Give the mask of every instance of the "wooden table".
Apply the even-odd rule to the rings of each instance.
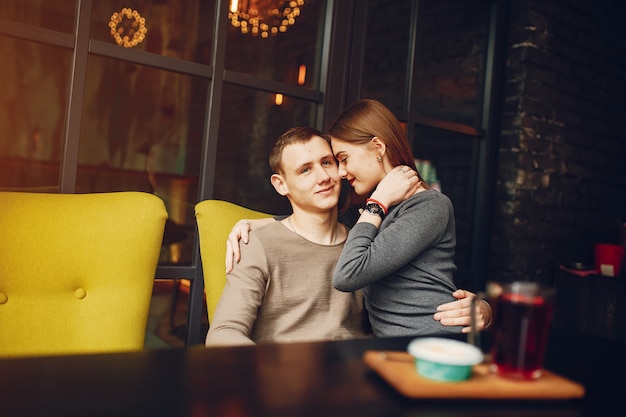
[[[583,400],[553,401],[412,400],[402,396],[363,363],[362,356],[366,350],[405,350],[410,338],[377,339],[316,343],[261,345],[254,347],[168,349],[116,354],[8,359],[0,359],[0,416],[82,416],[231,416],[235,417],[258,416],[434,416],[499,416],[513,414],[522,416],[559,416],[604,415],[619,399],[624,386],[619,382],[611,384],[607,378],[611,372],[620,372],[623,380],[626,370],[624,364],[616,363],[610,370],[600,367],[610,361],[611,355],[624,354],[626,347],[618,342],[564,333],[552,334],[546,368],[586,384],[588,394]],[[594,353],[590,361],[584,361],[583,356]]]

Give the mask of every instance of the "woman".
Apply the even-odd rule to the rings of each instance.
[[[374,100],[362,100],[355,103],[336,117],[329,130],[333,152],[339,164],[339,173],[352,187],[342,210],[346,213],[359,204],[363,208],[349,234],[334,274],[333,283],[336,288],[343,291],[363,290],[366,306],[375,336],[420,335],[469,332],[471,292],[456,289],[453,280],[456,238],[453,206],[448,197],[432,189],[419,177],[410,147],[399,122],[385,106]],[[273,219],[254,220],[242,220],[234,226],[227,242],[226,266],[228,272],[239,257],[239,239],[247,244],[248,230]],[[478,329],[488,327],[492,311],[487,303],[480,302],[476,316]]]
[[[341,291],[354,291],[362,289],[372,328],[376,336],[424,335],[461,332],[461,327],[444,327],[432,319],[438,305],[445,304],[453,300],[452,293],[456,291],[452,276],[456,269],[454,258],[456,241],[453,205],[447,196],[430,188],[419,176],[410,147],[399,122],[385,106],[374,100],[362,100],[353,104],[336,117],[328,130],[334,155],[339,163],[339,174],[353,187],[348,201],[359,201],[366,197],[364,209],[349,234],[332,279],[334,286]]]

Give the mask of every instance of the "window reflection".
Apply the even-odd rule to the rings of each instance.
[[[406,83],[408,71],[408,58],[412,5],[417,2],[410,0],[379,0],[368,2],[367,27],[365,46],[362,89],[361,96],[365,98],[373,98],[379,100],[387,106],[397,115],[405,114],[406,110],[404,101],[407,96]]]
[[[110,21],[114,12],[119,14],[125,9],[129,9],[140,15],[145,21],[146,35],[145,40],[138,42],[134,48],[157,54],[210,65],[211,53],[211,47],[215,9],[215,0],[184,0],[174,1],[152,0],[95,0],[93,6],[91,32],[91,38],[101,41],[116,44],[115,40],[111,33]],[[124,29],[122,36],[130,34],[130,38],[137,33],[138,25],[133,26],[134,16],[129,19],[126,15],[116,29]]]
[[[71,51],[59,48],[11,38],[0,36],[0,54],[3,58],[0,67],[0,80],[3,80],[0,97],[0,187],[50,187],[54,192],[58,185],[60,160],[63,149],[64,125],[66,114]]]
[[[170,221],[166,227],[166,242],[177,245],[162,259],[162,263],[189,263],[191,259],[191,247],[195,222],[193,207],[197,199],[202,137],[208,81],[184,75],[105,58],[93,56],[89,58],[79,152],[79,168],[77,176],[77,185],[82,192],[137,190],[153,192],[165,201]]]
[[[0,18],[1,18],[46,29],[67,33],[73,33],[76,0],[2,0],[2,4],[0,7]]]
[[[482,86],[484,82],[485,56],[490,3],[483,0],[468,0],[460,2],[453,0],[423,0],[419,2],[418,21],[418,28],[420,35],[415,53],[417,57],[415,82],[417,99],[416,104],[417,112],[422,116],[465,124],[479,127],[480,119]]]
[[[224,88],[215,172],[214,198],[227,200],[257,210],[272,213],[290,213],[291,209],[285,198],[278,195],[269,182],[270,172],[268,163],[269,151],[278,137],[288,129],[295,126],[314,126],[316,104],[284,95],[282,105],[275,105],[275,94],[227,85]]]
[[[290,26],[286,32],[265,38],[241,33],[240,29],[228,24],[228,30],[225,63],[226,69],[260,77],[297,85],[300,68],[303,64],[307,69],[307,74],[302,85],[309,87],[317,87],[319,83],[319,66],[323,28],[323,15],[326,1],[322,0],[306,0],[294,25]]]

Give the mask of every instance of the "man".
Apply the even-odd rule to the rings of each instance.
[[[249,233],[249,243],[241,248],[241,261],[232,269],[217,307],[206,340],[206,346],[252,344],[262,342],[284,342],[341,339],[366,336],[363,323],[363,309],[361,293],[344,293],[332,288],[332,275],[347,235],[347,228],[338,222],[337,206],[341,184],[337,166],[329,143],[318,130],[306,127],[297,127],[286,131],[277,141],[270,153],[271,183],[279,194],[287,197],[292,207],[292,214],[280,221],[272,222]]]

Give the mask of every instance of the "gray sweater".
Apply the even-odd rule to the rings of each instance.
[[[454,211],[450,198],[438,191],[428,190],[417,194],[392,208],[378,229],[370,223],[357,223],[350,232],[334,273],[333,284],[339,290],[348,292],[363,288],[366,306],[374,334],[379,337],[390,336],[418,336],[461,332],[462,326],[444,326],[432,318],[438,305],[456,300],[450,294],[456,290],[453,280],[453,274],[456,270],[454,259],[456,245]]]

